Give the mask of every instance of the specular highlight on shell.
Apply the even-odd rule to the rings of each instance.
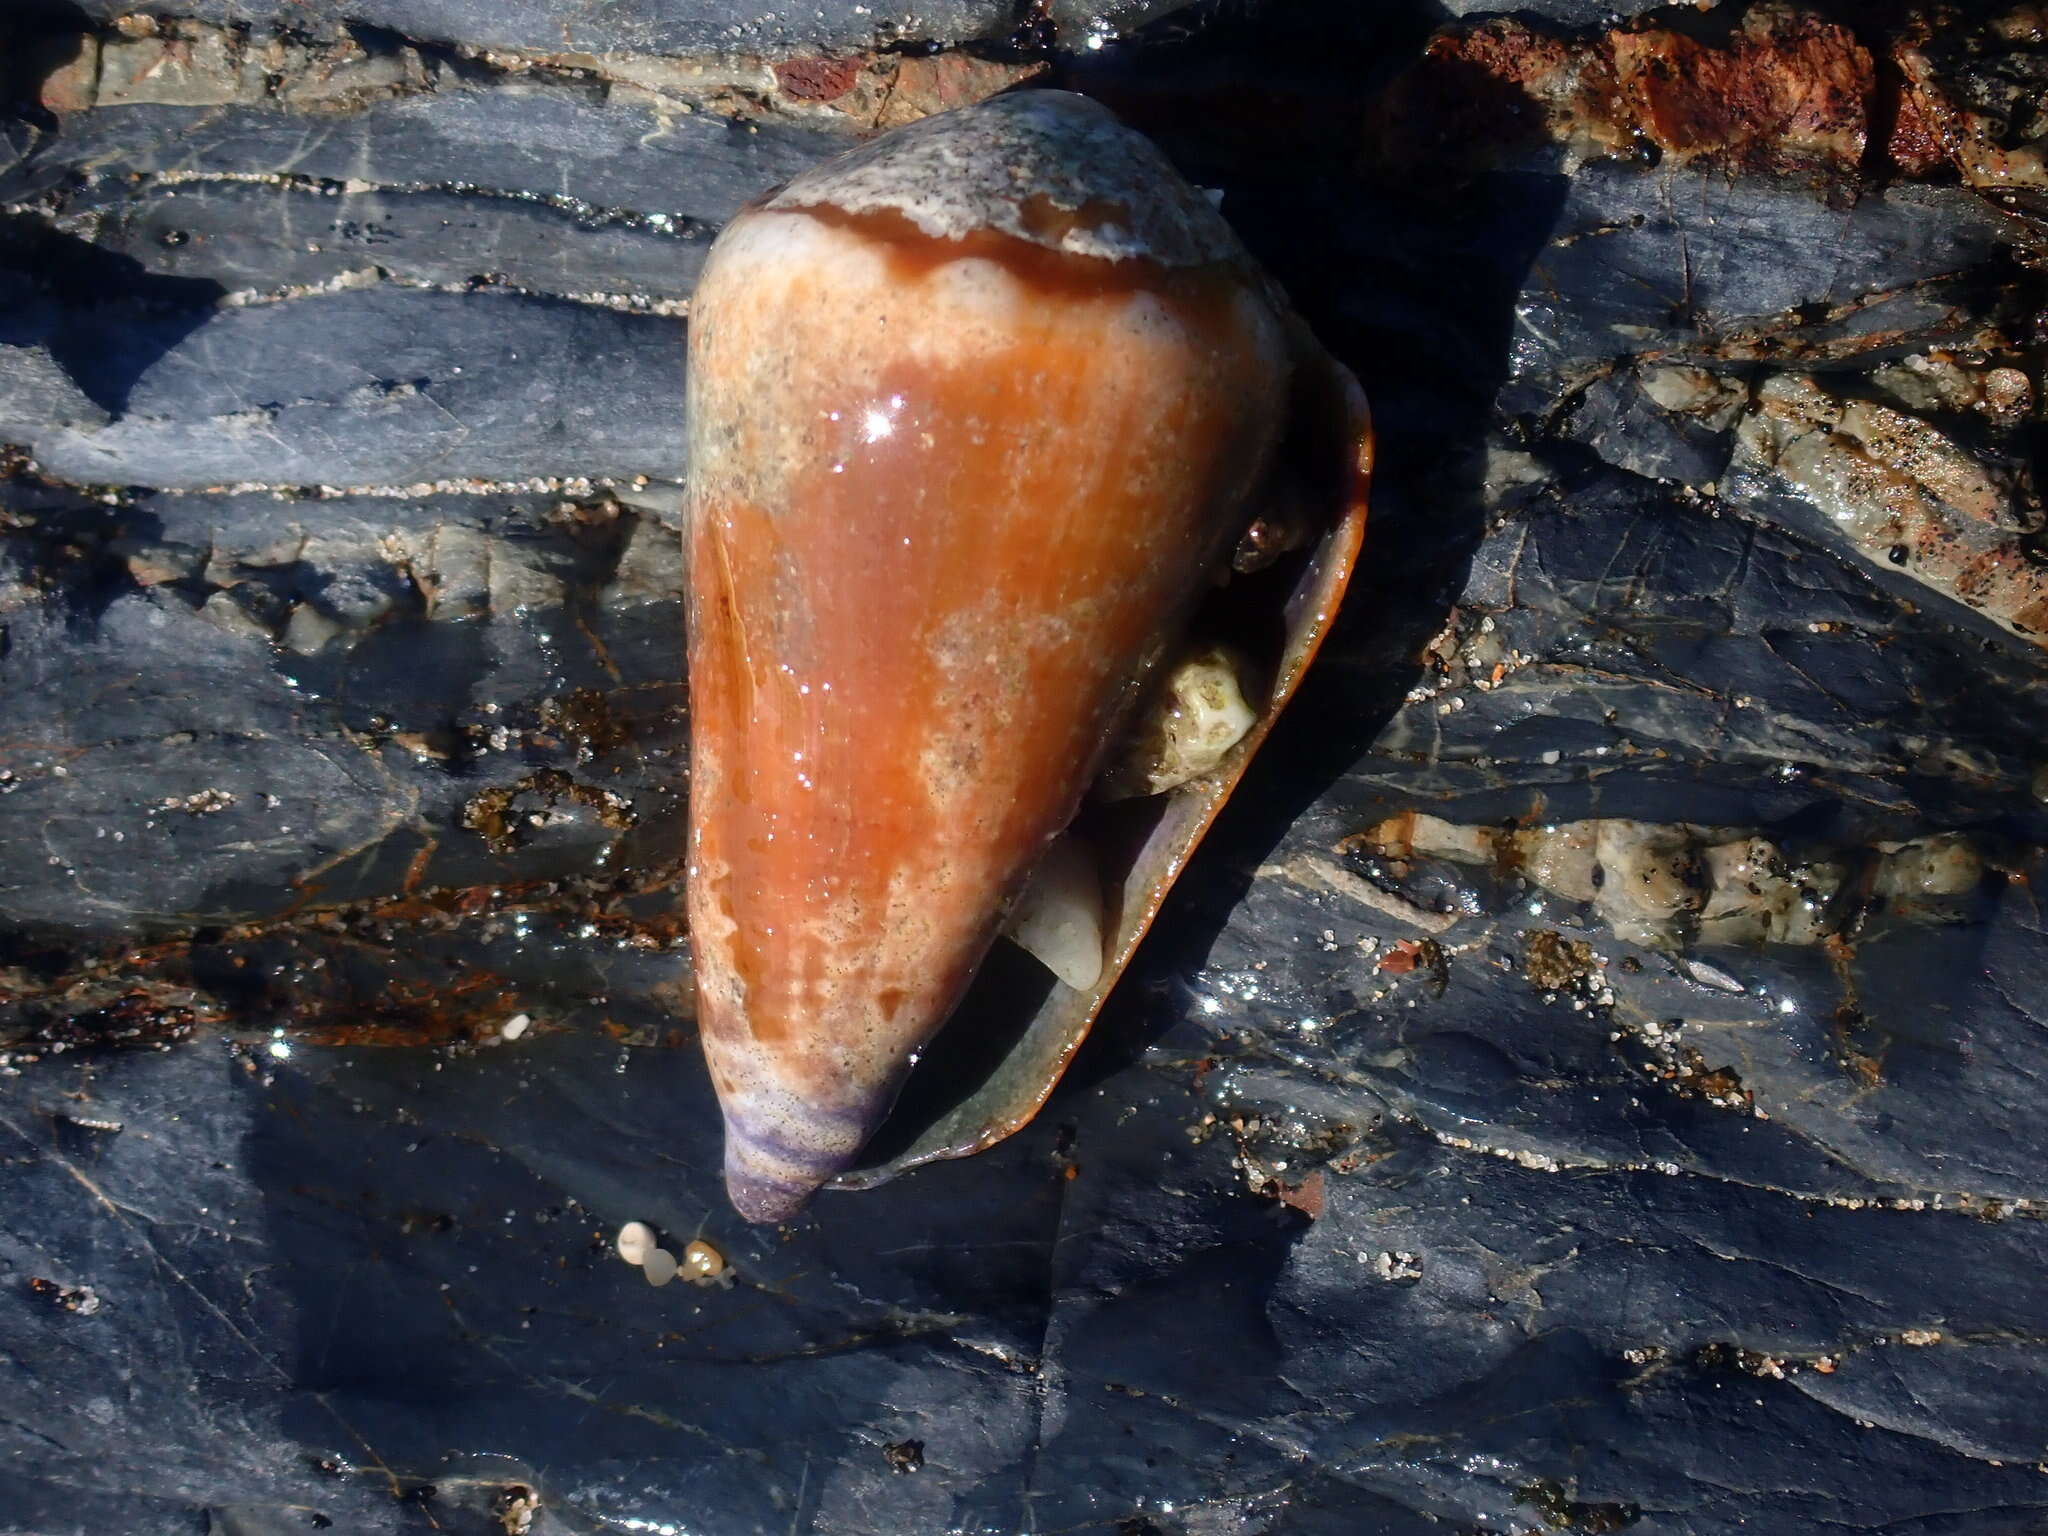
[[[693,303],[691,346],[690,664],[693,765],[688,899],[703,1044],[727,1123],[726,1178],[735,1207],[754,1220],[785,1219],[827,1181],[856,1185],[988,1144],[1026,1122],[1059,1076],[1164,896],[1322,637],[1362,534],[1370,430],[1355,382],[1320,350],[1207,201],[1151,145],[1084,97],[1042,90],[999,99],[902,129],[802,177],[735,220],[717,242]],[[908,1144],[865,1171],[854,1168],[914,1060],[959,1007],[958,1030],[994,1030],[1010,1049]],[[1237,690],[1249,678],[1257,701],[1152,737],[1180,747],[1183,769],[1132,766],[1140,716]],[[1007,918],[1050,966],[1035,986],[961,1004]],[[1090,786],[1114,762],[1109,792]]]

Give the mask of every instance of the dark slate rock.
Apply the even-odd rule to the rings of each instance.
[[[1653,171],[1595,162],[1572,178],[1546,245],[1529,270],[1515,313],[1510,406],[1534,410],[1553,398],[1557,383],[1607,359],[1651,352],[1676,357],[1873,355],[1936,344],[1968,332],[1973,312],[1968,274],[1994,261],[2012,241],[2010,226],[1974,194],[1958,189],[1901,187],[1838,206],[1807,185],[1737,177],[1710,168]]]
[[[91,401],[44,347],[0,346],[0,433],[19,438],[50,425],[96,428],[105,424],[108,414]]]
[[[12,430],[55,473],[72,479],[192,487],[245,482],[355,486],[455,479],[680,473],[680,321],[633,311],[687,296],[714,229],[740,205],[842,142],[828,133],[606,106],[599,93],[515,84],[390,100],[358,114],[329,118],[254,108],[128,107],[75,116],[55,138],[38,139],[10,173],[15,192],[46,192],[100,235],[91,246],[21,217],[0,247],[37,302],[15,325],[22,343],[46,341],[60,372],[10,375]],[[578,304],[379,289],[292,296],[299,288],[382,283],[567,295]],[[213,307],[231,290],[286,301],[223,311]],[[73,385],[115,422],[77,411],[63,385]],[[49,290],[53,271],[82,274]]]
[[[2026,1234],[1953,1216],[1918,1222],[1922,1236],[1897,1244],[1898,1215],[1811,1209],[1742,1189],[1673,1186],[1650,1175],[1582,1175],[1563,1196],[1543,1174],[1397,1144],[1394,1155],[1333,1195],[1345,1214],[1316,1223],[1276,1290],[1276,1327],[1300,1354],[1358,1362],[1344,1382],[1316,1373],[1294,1384],[1332,1418],[1429,1423],[1419,1455],[1399,1456],[1392,1445],[1348,1450],[1352,1475],[1370,1484],[1435,1482],[1443,1518],[1513,1523],[1544,1507],[1579,1506],[1582,1524],[1604,1507],[1609,1529],[1726,1530],[1759,1501],[1780,1530],[1875,1526],[1919,1502],[1929,1478],[1962,1477],[1983,1503],[2016,1506],[1982,1528],[2017,1531],[2037,1498],[2017,1469],[1987,1466],[1954,1421],[1932,1426],[1838,1413],[1839,1380],[1889,1376],[1899,1309],[1916,1288],[1918,1267],[1969,1255],[1983,1282],[1967,1281],[1956,1312],[1995,1331],[2011,1311],[2009,1284],[2030,1259]],[[1472,1239],[1444,1248],[1419,1235],[1416,1212],[1441,1204],[1469,1211]],[[1577,1388],[1565,1425],[1528,1423],[1531,1387],[1564,1379]],[[1373,1259],[1389,1248],[1416,1254],[1421,1275],[1407,1284],[1372,1279]],[[1853,1485],[1817,1485],[1804,1473],[1815,1455],[1851,1458],[1862,1472]],[[1441,1351],[1425,1364],[1391,1341],[1419,1325],[1439,1335]],[[1786,1328],[1774,1303],[1800,1291],[1812,1333]],[[1592,1255],[1604,1281],[1590,1294],[1582,1281]],[[1714,1301],[1702,1306],[1701,1270],[1715,1274]],[[1529,1255],[1527,1268],[1498,1265],[1502,1250]],[[1372,1232],[1362,1265],[1346,1239]],[[1531,1197],[1555,1215],[1528,1221]],[[1975,1353],[1948,1338],[1928,1348]],[[1788,1277],[1786,1247],[1802,1254]]]
[[[1569,405],[1564,430],[1609,463],[1636,474],[1700,488],[1714,488],[1729,462],[1734,445],[1732,427],[1746,393],[1743,380],[1688,370],[1689,385],[1672,382],[1676,369],[1620,366],[1591,380]]]
[[[35,139],[0,179],[0,195],[16,200],[61,186],[81,172],[95,178],[169,176],[187,184],[212,178],[273,178],[338,195],[354,189],[451,190],[482,197],[532,200],[598,219],[631,214],[720,224],[738,208],[846,142],[828,131],[741,122],[707,113],[657,113],[644,106],[607,104],[603,91],[512,80],[485,89],[459,88],[380,101],[354,113],[323,116],[248,105],[203,109],[141,105],[67,116],[57,133]]]
[[[57,427],[29,435],[29,444],[47,470],[76,481],[199,487],[246,482],[336,486],[397,485],[455,479],[509,480],[567,474],[675,476],[681,470],[683,329],[679,320],[503,294],[459,295],[385,287],[221,310],[160,356],[144,361],[120,419],[96,431]]]
[[[1861,561],[1833,551],[1819,528],[1788,527],[1769,501],[1727,503],[1603,469],[1521,485],[1514,508],[1479,545],[1463,594],[1457,647],[1474,659],[1393,710],[1367,750],[1342,765],[1383,792],[1390,810],[1419,796],[1458,806],[1453,819],[1477,822],[1541,812],[1557,820],[1597,815],[1764,826],[1832,805],[1843,836],[1901,836],[1921,820],[1952,825],[2027,812],[2046,695],[2032,648],[1967,629]],[[1397,605],[1411,573],[1397,561],[1384,577],[1368,570],[1365,602]]]
[[[9,845],[34,851],[4,865],[5,904],[13,920],[89,935],[157,931],[278,913],[306,901],[390,897],[403,882],[461,886],[600,870],[615,855],[646,864],[674,845],[677,767],[672,724],[679,626],[680,537],[650,512],[550,498],[470,496],[352,500],[154,496],[123,509],[16,498],[14,517],[35,527],[36,543],[16,538],[16,574],[44,597],[7,620],[8,663],[0,684],[15,731],[0,758],[0,821]],[[509,796],[511,832],[492,841],[464,821],[467,808],[495,792]],[[591,804],[549,789],[546,771],[574,778]]]
[[[621,300],[676,300],[689,296],[715,231],[685,219],[572,211],[542,202],[464,192],[387,190],[325,192],[302,187],[222,182],[155,185],[143,190],[102,182],[67,199],[68,210],[100,217],[97,244],[130,256],[153,271],[203,277],[235,290],[265,292],[381,272],[396,281],[433,286],[500,285],[549,296],[597,296]]]

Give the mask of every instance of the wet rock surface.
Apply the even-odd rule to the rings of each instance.
[[[712,6],[97,4],[14,16],[0,215],[0,1158],[0,1490],[22,1531],[1266,1532],[2030,1532],[2048,1518],[2042,1348],[2048,717],[2040,603],[2041,180],[2026,92],[2048,53],[2039,7],[1675,13],[1576,5],[1194,12],[1150,6],[727,13]],[[703,250],[736,207],[866,131],[1037,76],[1087,88],[1149,130],[1205,186],[1375,400],[1383,458],[1367,561],[1329,651],[1177,893],[1080,1063],[1035,1125],[1004,1145],[756,1231],[725,1208],[676,898],[687,758],[678,594],[683,326]],[[1659,49],[1748,91],[1734,120],[1678,115],[1650,83]],[[656,1288],[612,1246],[633,1220],[697,1267]],[[1775,112],[1805,68],[1825,76],[1829,120]]]

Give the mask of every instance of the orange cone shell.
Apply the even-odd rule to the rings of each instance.
[[[719,240],[692,305],[690,677],[693,742],[689,900],[703,1042],[727,1122],[727,1181],[735,1206],[754,1220],[784,1219],[857,1156],[918,1052],[954,1009],[1036,858],[1074,815],[1108,742],[1234,538],[1281,433],[1290,369],[1286,331],[1218,218],[1145,144],[1083,98],[1041,91],[930,120],[813,174],[736,220]]]

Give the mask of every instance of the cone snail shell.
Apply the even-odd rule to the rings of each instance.
[[[923,120],[810,172],[733,220],[715,244],[692,305],[689,378],[692,788],[688,895],[701,1035],[726,1122],[726,1182],[735,1207],[751,1220],[787,1219],[825,1182],[860,1186],[1001,1139],[1029,1119],[1063,1070],[1177,874],[1308,661],[1339,598],[1362,534],[1370,430],[1356,383],[1315,344],[1212,207],[1143,139],[1084,97],[1034,90]],[[1253,649],[1251,726],[1166,793],[1091,796],[1090,787],[1195,632]],[[919,1055],[953,1013],[1006,1049],[893,1155],[855,1167]],[[1036,869],[1052,897],[1023,901],[1018,931],[1057,967],[1025,984],[969,988]],[[1253,574],[1230,574],[1248,528],[1278,507],[1296,546]]]

